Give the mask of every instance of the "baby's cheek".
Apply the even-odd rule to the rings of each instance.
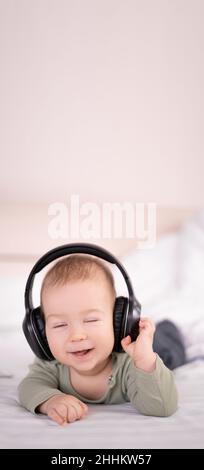
[[[50,347],[51,352],[52,352],[56,349],[57,343],[56,344],[56,339],[53,334],[47,331],[46,334],[47,339],[49,347]]]
[[[53,338],[49,338],[48,343],[50,350],[55,359],[59,360],[60,361],[61,361],[63,354],[62,348],[56,342]]]

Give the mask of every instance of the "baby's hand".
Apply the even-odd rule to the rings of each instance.
[[[139,334],[135,342],[131,342],[131,338],[129,335],[121,341],[122,346],[126,353],[134,360],[135,366],[147,372],[151,372],[155,369],[156,359],[156,355],[153,351],[152,347],[155,328],[154,323],[148,318],[141,318],[139,324]]]
[[[50,418],[58,423],[58,424],[63,425],[67,423],[71,423],[75,421],[75,420],[79,420],[83,418],[87,413],[88,409],[87,405],[72,395],[62,394],[60,395],[56,395],[52,397],[38,407],[38,411],[42,413],[47,414]]]

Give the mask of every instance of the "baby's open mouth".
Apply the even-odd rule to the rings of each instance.
[[[89,348],[91,349],[88,349],[77,351],[70,353],[76,356],[81,356],[79,357],[84,356],[87,354],[89,354],[87,353],[93,349],[94,348]]]

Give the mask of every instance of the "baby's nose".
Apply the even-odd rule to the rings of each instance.
[[[72,341],[78,341],[85,340],[87,337],[86,333],[80,328],[75,328],[70,331],[70,333],[69,340]]]

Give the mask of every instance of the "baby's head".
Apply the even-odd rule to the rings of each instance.
[[[41,290],[41,308],[44,314],[46,334],[50,349],[54,357],[60,362],[68,365],[84,373],[92,370],[96,373],[101,364],[109,357],[112,351],[114,343],[113,318],[113,313],[116,294],[112,274],[103,262],[97,258],[87,255],[76,254],[61,259],[48,271],[44,279]]]

